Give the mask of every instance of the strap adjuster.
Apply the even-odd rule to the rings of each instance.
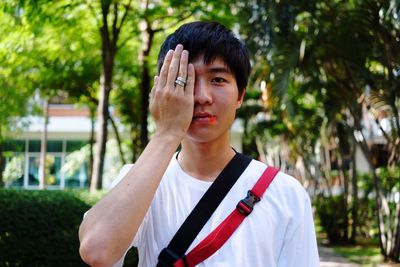
[[[247,193],[247,197],[241,200],[240,200],[236,207],[240,213],[246,216],[248,216],[252,211],[254,207],[255,203],[259,202],[260,200],[260,198],[254,194],[250,189]]]
[[[164,248],[160,253],[158,258],[159,262],[157,266],[160,267],[169,267],[173,266],[175,262],[176,262],[181,258],[171,250],[167,248]]]

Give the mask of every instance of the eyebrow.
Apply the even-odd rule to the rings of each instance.
[[[223,73],[232,74],[232,72],[226,67],[211,67],[207,69],[207,72],[212,73]]]

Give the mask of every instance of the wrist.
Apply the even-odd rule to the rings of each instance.
[[[181,142],[185,135],[185,133],[173,132],[166,133],[164,132],[157,132],[157,130],[153,136],[152,136],[151,140],[153,140],[157,142],[161,142],[165,144],[169,144],[173,146],[179,146],[180,142]]]

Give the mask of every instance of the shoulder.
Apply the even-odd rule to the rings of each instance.
[[[278,196],[276,197],[281,197],[290,202],[294,201],[296,202],[301,200],[305,201],[309,201],[309,197],[308,194],[301,183],[297,179],[290,175],[284,172],[279,171],[275,177],[268,190],[272,194]],[[253,173],[258,179],[266,169],[268,166],[264,163],[253,159],[248,168],[250,173]]]
[[[119,171],[118,175],[112,182],[110,186],[110,188],[112,188],[116,186],[125,176],[134,165],[134,163],[130,163],[132,164],[127,164],[123,165]],[[175,154],[174,157],[172,157],[170,162],[164,175],[176,172],[178,170],[179,170],[178,166],[180,166],[176,163]]]

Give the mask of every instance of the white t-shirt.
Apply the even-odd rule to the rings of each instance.
[[[224,245],[213,255],[197,266],[228,267],[242,266],[263,267],[287,267],[291,266],[302,267],[310,267],[319,266],[319,260],[310,201],[309,196],[298,181],[289,175],[279,172],[261,199],[255,206],[253,211],[242,223]],[[212,183],[199,180],[185,173],[174,156],[171,161],[163,177],[154,197],[149,210],[144,219],[133,242],[133,246],[138,247],[140,267],[149,267],[156,266],[159,252],[168,245],[173,236]],[[252,188],[267,166],[257,160],[253,160],[226,196],[190,246],[189,251],[193,248],[225,219],[233,210],[239,201],[245,197],[248,190]],[[119,177],[122,178],[133,165],[127,165],[122,168]],[[123,259],[113,266],[122,266]]]

